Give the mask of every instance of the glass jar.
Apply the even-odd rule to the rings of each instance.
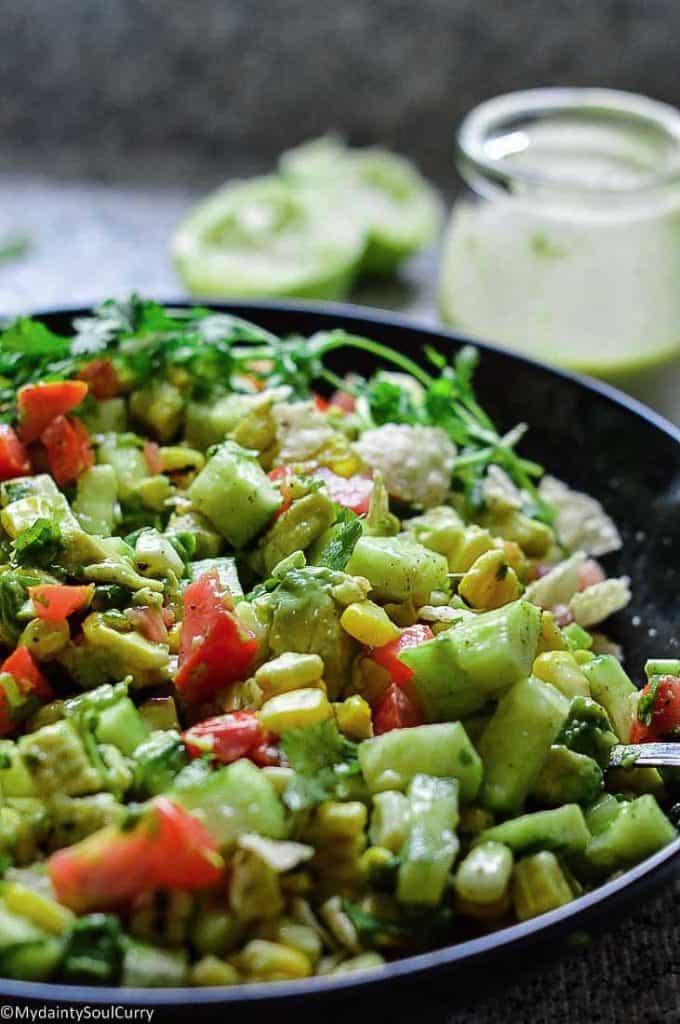
[[[458,169],[469,189],[455,204],[445,240],[440,279],[441,318],[460,330],[556,364],[604,377],[649,401],[672,418],[680,421],[680,112],[665,104],[624,92],[598,89],[547,88],[518,92],[484,102],[464,119],[457,136]]]

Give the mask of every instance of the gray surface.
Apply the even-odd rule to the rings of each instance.
[[[1,21],[0,128],[3,143],[0,161],[8,169],[24,166],[67,175],[210,183],[237,172],[271,164],[279,151],[295,141],[335,128],[347,132],[355,142],[384,141],[414,157],[444,187],[453,180],[452,139],[454,121],[482,98],[511,89],[545,84],[598,84],[634,89],[680,104],[677,43],[680,30],[680,5],[674,0],[355,0],[346,4],[304,0],[3,0]]]
[[[680,947],[680,889],[676,884],[622,924],[617,921],[611,932],[589,945],[570,948],[546,963],[539,961],[541,946],[525,955],[522,965],[499,971],[493,967],[476,976],[473,994],[462,994],[457,982],[423,980],[412,989],[398,989],[391,1000],[382,997],[378,1006],[354,1002],[349,1007],[325,1008],[322,1015],[330,1023],[356,1019],[420,1022],[428,1024],[556,1024],[651,1024],[680,1021],[680,984],[678,958]],[[167,241],[178,217],[191,199],[191,190],[116,189],[93,185],[59,186],[41,179],[0,178],[0,189],[6,200],[0,208],[0,240],[13,230],[28,229],[34,244],[24,259],[0,267],[0,314],[72,303],[86,303],[111,295],[122,294],[131,288],[161,298],[182,295],[167,258]],[[433,320],[433,253],[413,262],[397,284],[364,290],[355,297],[376,305],[396,307]]]

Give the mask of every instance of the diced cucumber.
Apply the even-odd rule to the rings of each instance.
[[[496,610],[476,615],[441,633],[432,640],[403,652],[399,658],[415,672],[414,684],[428,718],[432,720],[458,718],[479,711],[488,700],[496,697],[518,680],[529,673],[535,657],[540,630],[541,610],[528,602],[519,600]]]
[[[188,810],[201,813],[206,826],[220,846],[232,844],[241,833],[254,832],[272,838],[280,839],[286,836],[286,828],[284,808],[270,780],[248,760],[242,759],[197,781],[176,785],[172,797]]]
[[[585,818],[587,826],[592,836],[598,835],[608,827],[623,807],[623,801],[618,800],[615,796],[610,793],[604,793],[600,797],[594,804],[585,811]]]
[[[477,796],[482,779],[482,763],[460,722],[449,722],[393,730],[382,735],[362,742],[359,746],[359,760],[364,777],[372,794],[387,790],[405,790],[417,773],[435,777],[456,779],[459,784],[461,802],[469,802]]]
[[[119,397],[115,397],[107,399],[99,399],[89,405],[80,413],[80,417],[87,428],[90,434],[123,433],[127,428],[127,404],[125,398]]]
[[[624,743],[629,743],[633,712],[631,697],[638,691],[626,674],[618,660],[611,655],[603,655],[581,665],[581,670],[589,681],[592,697],[605,708],[619,740]]]
[[[342,298],[350,287],[364,248],[364,224],[344,215],[329,216],[329,196],[321,189],[303,185],[296,187],[274,177],[262,177],[228,184],[195,207],[178,229],[173,244],[173,252],[178,271],[189,289],[198,294],[215,297],[241,296],[295,296],[313,298]]]
[[[677,831],[660,808],[654,796],[646,794],[628,803],[621,804],[618,812],[604,829],[592,838],[586,849],[586,858],[598,869],[611,870],[618,867],[635,863],[656,852],[676,838]]]
[[[134,767],[135,789],[141,796],[148,797],[157,795],[170,788],[181,769],[185,767],[189,761],[185,746],[177,730],[156,731],[134,750]]]
[[[458,784],[456,780],[439,778],[418,774],[410,782],[408,794],[410,813],[409,833],[401,850],[397,884],[397,900],[402,903],[435,906],[441,901],[449,873],[459,847],[455,831],[458,821]]]
[[[558,744],[550,747],[533,789],[533,795],[540,803],[557,806],[566,803],[577,803],[587,806],[593,803],[603,788],[603,774],[599,765],[592,757],[573,751],[562,745]]]
[[[486,841],[474,846],[457,868],[455,880],[456,893],[466,901],[477,904],[492,904],[502,899],[509,884],[513,866],[513,856],[511,850],[504,844],[492,841]]]
[[[63,943],[58,938],[49,935],[24,917],[12,912],[0,902],[0,972],[6,977],[32,981],[40,981],[48,979],[54,971],[62,955]]]
[[[493,811],[511,813],[519,810],[534,787],[549,750],[556,739],[567,717],[569,709],[569,701],[551,685],[532,677],[518,681],[502,698],[478,744],[478,749],[484,765],[484,780],[481,793],[481,802]]]
[[[116,474],[118,494],[122,501],[129,500],[135,492],[136,486],[146,480],[149,475],[148,465],[140,447],[133,443],[125,443],[125,438],[115,434],[109,434],[101,439],[97,452],[98,462],[112,466]]]
[[[377,601],[402,602],[412,599],[417,606],[427,603],[433,590],[446,593],[449,589],[447,560],[444,556],[417,543],[400,537],[381,537],[363,536],[357,541],[346,568],[347,573],[367,578],[371,584],[372,595]]]
[[[135,561],[136,567],[140,574],[144,576],[167,578],[171,573],[180,579],[184,572],[184,562],[171,542],[154,529],[146,529],[138,536],[135,546]]]
[[[680,676],[680,659],[648,659],[645,665],[645,672],[648,680],[650,680],[656,675],[665,675]]]
[[[232,442],[223,442],[191,484],[188,494],[198,510],[208,518],[231,545],[237,548],[245,546],[265,527],[281,504],[281,496],[255,459],[239,446]]]
[[[21,499],[32,496],[37,496],[49,499],[58,499],[59,491],[51,476],[47,474],[38,474],[30,477],[20,477],[5,481],[0,484],[0,505],[4,507]]]
[[[549,851],[545,850],[521,860],[515,867],[512,884],[515,911],[519,920],[523,921],[535,917],[564,905],[573,899],[574,895],[556,857]]]
[[[377,792],[373,799],[373,806],[371,817],[369,834],[372,845],[390,850],[393,854],[398,854],[409,832],[411,814],[409,800],[403,793],[395,791]]]
[[[556,809],[536,812],[510,819],[481,833],[478,842],[492,841],[505,844],[516,853],[527,853],[539,850],[554,850],[569,853],[577,853],[585,850],[591,838],[582,810],[577,804],[566,804]]]
[[[113,531],[114,526],[120,515],[120,511],[117,506],[118,484],[116,473],[112,465],[94,465],[79,477],[77,485],[77,494],[73,505],[73,509],[82,527],[87,533],[108,537]]]
[[[104,708],[98,713],[95,734],[99,742],[112,744],[120,750],[125,756],[130,756],[136,749],[148,737],[148,730],[141,716],[132,701],[127,697],[122,697],[109,707]]]
[[[171,382],[162,378],[155,378],[141,390],[132,392],[129,398],[129,406],[132,416],[141,423],[145,431],[149,431],[162,442],[169,442],[179,430],[185,405],[185,401],[179,389]]]
[[[184,950],[163,949],[132,940],[125,950],[123,960],[121,986],[131,988],[178,987],[186,985],[188,969],[188,957]]]
[[[243,589],[239,577],[235,559],[227,556],[216,558],[207,558],[190,564],[191,580],[195,581],[206,572],[216,571],[222,587],[228,590],[233,598],[240,598],[244,596]]]

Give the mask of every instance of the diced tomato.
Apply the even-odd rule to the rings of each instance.
[[[54,694],[50,685],[36,664],[27,648],[20,646],[7,658],[0,668],[0,672],[12,676],[16,685],[16,692],[0,683],[0,738],[13,735],[21,721],[30,715],[42,703],[54,699]]]
[[[120,391],[120,384],[113,363],[107,359],[95,359],[83,366],[78,375],[79,379],[87,382],[90,391],[97,399],[106,399],[117,396]]]
[[[152,889],[170,887],[191,891],[208,887],[218,882],[223,874],[223,863],[211,835],[196,818],[166,798],[158,797],[134,828],[126,830],[110,826],[95,833],[79,843],[59,851],[49,858],[47,865],[57,901],[79,913],[114,908],[128,903],[137,896]]]
[[[91,600],[94,592],[94,584],[80,586],[55,584],[56,585],[40,585],[29,587],[28,591],[37,617],[50,622],[62,621],[75,612],[87,606]]]
[[[595,584],[606,581],[606,574],[599,563],[594,559],[586,559],[579,568],[578,574],[579,590],[583,590]]]
[[[0,424],[0,482],[29,474],[32,472],[30,460],[27,451],[15,432],[9,425]]]
[[[242,626],[233,612],[231,598],[220,582],[217,572],[213,570],[204,574],[187,588],[184,595],[184,618],[182,623],[178,672],[175,683],[178,690],[188,701],[199,702],[210,700],[217,690],[245,677],[257,653],[257,641],[253,634]]]
[[[168,627],[166,620],[165,612],[170,610],[147,606],[132,608],[127,611],[127,616],[134,627],[143,637],[153,643],[168,643]]]
[[[342,506],[348,508],[358,514],[364,514],[368,511],[373,488],[372,478],[361,475],[355,475],[348,478],[342,477],[325,467],[317,467],[311,474],[314,478],[322,480],[325,484],[333,501]]]
[[[396,684],[391,683],[379,701],[373,713],[373,721],[374,733],[378,735],[395,729],[420,725],[425,720],[422,711],[415,697],[407,693]]]
[[[406,650],[424,643],[432,639],[434,634],[427,625],[421,624],[416,625],[403,629],[398,637],[384,646],[373,649],[370,657],[390,674],[392,681],[401,687],[411,680],[414,673],[408,666],[401,661],[399,655]]]
[[[317,393],[313,393],[313,399],[316,410],[324,412],[328,409],[329,403],[324,397]]]
[[[61,416],[70,411],[80,404],[88,393],[88,384],[81,380],[66,380],[27,385],[19,389],[17,396],[19,415],[19,434],[23,443],[30,443],[40,438],[46,428],[56,417]]]
[[[50,471],[58,485],[63,486],[75,482],[82,473],[93,465],[94,459],[87,430],[79,420],[61,415],[56,417],[42,433],[41,439],[46,448]]]
[[[143,447],[143,453],[150,474],[155,476],[161,474],[163,469],[163,460],[161,454],[159,445],[151,441],[146,441]]]
[[[327,405],[331,409],[339,409],[347,413],[354,412],[356,405],[355,397],[349,391],[337,390],[331,397]]]
[[[228,764],[241,758],[249,756],[252,751],[267,742],[267,736],[256,714],[251,711],[238,711],[209,719],[190,728],[182,735],[190,756],[196,757],[209,752],[221,763]]]
[[[640,701],[652,699],[652,703],[649,724],[644,724],[636,715],[631,728],[631,743],[651,742],[675,736],[680,728],[680,677],[665,675],[653,680],[645,686],[641,692]]]
[[[279,489],[283,500],[281,504],[274,514],[274,519],[278,519],[292,505],[292,491],[291,482],[295,474],[291,466],[280,466],[270,471],[268,475],[273,482],[279,482]]]
[[[282,754],[277,744],[267,739],[249,752],[248,756],[254,763],[260,767],[275,766],[281,766],[282,762]]]

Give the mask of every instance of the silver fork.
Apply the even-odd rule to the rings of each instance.
[[[642,744],[618,744],[611,748],[609,758],[609,767],[629,767],[633,765],[664,767],[680,767],[680,742],[654,742]]]

